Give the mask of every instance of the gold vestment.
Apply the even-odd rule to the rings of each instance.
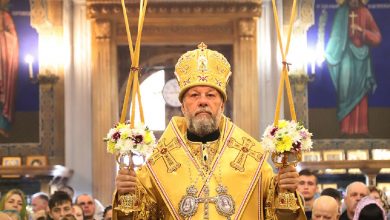
[[[277,196],[273,172],[270,165],[266,161],[268,156],[258,142],[232,123],[229,119],[223,117],[220,127],[220,133],[217,149],[208,169],[204,169],[202,163],[197,157],[193,147],[188,146],[186,135],[187,129],[185,119],[181,117],[173,117],[158,143],[157,148],[147,163],[137,171],[138,187],[137,194],[142,211],[131,213],[132,219],[162,219],[166,220],[177,219],[186,219],[179,214],[179,204],[186,192],[187,187],[194,185],[197,190],[197,198],[205,197],[204,189],[209,188],[209,197],[217,196],[216,188],[220,184],[227,188],[227,194],[231,195],[235,204],[235,211],[230,219],[273,219],[277,219],[276,215],[275,200]],[[218,213],[214,203],[208,203],[207,217],[212,220],[228,219]],[[305,219],[302,203],[298,195],[297,203],[300,207],[297,212],[286,219]],[[205,214],[204,203],[199,203],[196,213],[189,219],[204,219]],[[112,219],[123,219],[127,219],[123,215],[114,210]],[[114,207],[118,206],[115,194]]]

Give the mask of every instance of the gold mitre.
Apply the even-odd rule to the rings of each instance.
[[[175,67],[175,74],[177,78],[178,82],[180,88],[179,99],[182,103],[183,96],[186,91],[190,88],[196,86],[210,86],[218,90],[222,95],[225,102],[227,100],[226,89],[231,73],[231,66],[223,55],[219,52],[207,49],[207,45],[202,42],[202,43],[198,45],[198,49],[193,50],[187,52],[180,57]]]

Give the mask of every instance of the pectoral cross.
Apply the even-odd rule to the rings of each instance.
[[[217,197],[209,197],[209,192],[210,194],[209,187],[207,186],[205,186],[204,193],[203,192],[204,196],[202,199],[202,197],[198,198],[198,202],[200,203],[204,203],[204,220],[208,220],[209,218],[209,203],[215,203],[217,199]]]
[[[356,27],[355,21],[355,18],[359,17],[358,16],[353,10],[352,13],[348,16],[351,18],[351,22],[352,24],[351,25],[352,33],[354,36]]]

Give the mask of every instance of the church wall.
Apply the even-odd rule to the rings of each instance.
[[[27,156],[36,155],[43,155],[47,156],[50,164],[63,164],[64,160],[64,132],[63,128],[64,120],[63,110],[64,106],[62,67],[60,63],[56,63],[61,56],[61,45],[57,42],[62,36],[61,1],[51,1],[47,2],[35,1],[33,5],[30,5],[30,1],[26,0],[21,1],[11,0],[8,5],[15,27],[18,40],[18,47],[12,51],[18,52],[18,60],[17,73],[15,87],[15,116],[10,129],[6,137],[0,135],[1,156],[16,156],[21,157],[23,166]],[[30,65],[25,61],[26,55],[32,55],[33,60],[30,72]],[[58,46],[58,50],[47,51],[48,45],[54,45]],[[13,91],[5,91],[8,95]],[[49,30],[44,25],[50,25]],[[47,73],[53,74],[49,78]]]

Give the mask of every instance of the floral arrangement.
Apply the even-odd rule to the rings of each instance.
[[[119,123],[115,125],[115,127],[110,129],[104,141],[107,142],[107,151],[113,154],[129,154],[131,153],[148,158],[152,153],[156,145],[156,140],[153,131],[149,130],[149,128],[143,124],[138,124],[133,128],[131,128],[130,122],[128,121],[124,123]]]
[[[262,139],[261,143],[265,149],[272,153],[281,154],[285,152],[289,152],[296,153],[303,151],[309,151],[312,147],[312,139],[311,141],[312,134],[299,123],[293,121],[279,120],[277,126],[271,125],[266,128],[264,133]]]

